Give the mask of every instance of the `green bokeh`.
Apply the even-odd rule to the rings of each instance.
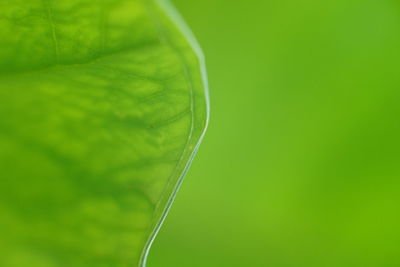
[[[211,124],[203,144],[150,255],[148,267],[234,267],[238,266],[305,267],[400,267],[400,178],[400,70],[400,3],[393,0],[350,0],[320,1],[314,0],[290,1],[286,0],[250,1],[207,0],[199,1],[175,0],[175,4],[193,30],[204,50],[208,63],[212,108]]]

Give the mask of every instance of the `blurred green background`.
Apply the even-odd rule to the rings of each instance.
[[[175,4],[194,32],[206,55],[210,84],[212,115],[209,131],[164,225],[151,250],[148,267],[234,267],[239,266],[306,267],[400,267],[400,75],[400,2],[393,0],[342,0],[328,1],[306,0],[259,0],[251,1],[205,0],[200,1],[174,0]]]

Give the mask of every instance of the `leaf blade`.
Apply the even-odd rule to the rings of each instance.
[[[89,50],[78,53],[81,59],[71,61],[67,47],[73,41],[63,42],[63,37],[54,38],[55,28],[53,21],[48,34],[54,50],[52,59],[47,61],[32,55],[29,62],[8,65],[7,56],[0,55],[0,97],[2,104],[0,111],[0,133],[3,147],[9,146],[7,153],[0,153],[0,161],[5,174],[15,179],[2,179],[2,188],[8,191],[1,199],[1,213],[9,218],[8,226],[13,225],[15,232],[8,235],[10,240],[15,240],[35,251],[29,258],[30,263],[44,266],[46,261],[53,265],[61,258],[66,257],[62,264],[77,266],[88,266],[94,261],[101,266],[131,266],[135,263],[145,265],[145,256],[140,260],[142,250],[150,245],[148,238],[152,239],[167,208],[202,136],[207,122],[207,99],[203,77],[198,56],[171,19],[157,2],[129,1],[129,6],[133,2],[143,11],[135,23],[146,21],[146,35],[152,29],[153,37],[137,43],[125,40],[129,45],[118,42],[108,45],[110,37],[95,37],[99,51]],[[125,227],[130,228],[123,234],[132,236],[126,240],[121,235],[99,234],[109,228],[121,229]],[[61,16],[60,8],[49,7],[51,3],[47,3],[46,9],[54,21]],[[16,215],[12,213],[20,207],[9,207],[11,202],[25,203],[36,199]],[[107,1],[113,3],[121,2],[117,13],[125,12],[127,1]],[[21,222],[25,217],[36,229],[36,234],[29,231],[28,226]],[[82,255],[74,259],[65,252],[67,247]],[[127,37],[120,29],[106,36]],[[27,182],[26,170],[40,182]],[[28,184],[27,189],[21,191],[19,182],[15,184],[14,180],[20,180]],[[60,228],[66,232],[48,236],[45,232],[57,232],[55,228]],[[107,211],[115,217],[106,219],[99,211]],[[62,189],[55,190],[54,180],[64,185]],[[58,201],[51,210],[47,202],[54,199]],[[79,226],[89,219],[93,221],[84,229]],[[41,217],[28,211],[36,211],[45,209]],[[112,243],[103,247],[94,243],[105,244],[108,237]],[[80,14],[79,10],[87,8],[76,6],[74,13]],[[100,29],[106,29],[103,16]],[[104,47],[108,47],[108,53],[99,53]],[[92,228],[98,229],[96,234],[90,232]],[[91,260],[87,255],[99,255]],[[27,254],[23,249],[16,254]],[[37,200],[38,195],[44,196],[41,201]],[[134,234],[138,225],[140,234]],[[48,245],[59,249],[51,251]],[[14,167],[24,166],[25,171]],[[131,29],[123,23],[123,29]],[[61,207],[70,208],[60,212]],[[34,158],[36,162],[26,164]],[[14,161],[6,166],[10,158]],[[135,222],[128,225],[125,221]]]

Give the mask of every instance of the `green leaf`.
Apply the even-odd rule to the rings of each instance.
[[[0,265],[16,267],[36,266],[41,267],[144,266],[148,249],[168,209],[204,133],[208,116],[208,107],[203,60],[194,41],[168,3],[148,0],[2,0],[0,4]]]

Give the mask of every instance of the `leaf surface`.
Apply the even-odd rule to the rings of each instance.
[[[24,267],[29,266],[51,267],[56,266],[144,266],[149,247],[171,203],[184,174],[199,144],[207,124],[208,106],[203,61],[193,40],[182,28],[181,23],[167,3],[154,0],[5,0],[0,2],[0,241],[0,266]]]

